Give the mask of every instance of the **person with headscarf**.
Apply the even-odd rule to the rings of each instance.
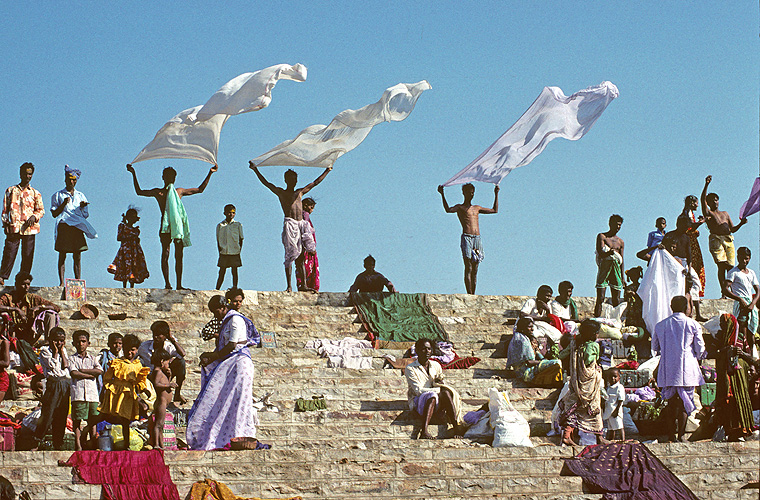
[[[601,440],[603,431],[602,410],[601,406],[602,370],[599,363],[600,349],[599,345],[596,341],[600,327],[599,323],[588,318],[579,325],[579,333],[571,341],[569,346],[560,353],[560,358],[569,357],[569,391],[559,400],[558,407],[560,414],[559,422],[563,430],[561,445],[575,445],[572,432],[576,430],[595,435]]]
[[[206,177],[198,188],[175,188],[176,170],[171,167],[166,167],[163,171],[162,176],[165,187],[146,190],[141,189],[134,168],[131,164],[127,164],[127,171],[132,174],[135,192],[139,196],[152,197],[156,199],[162,215],[159,236],[162,248],[161,265],[163,276],[165,280],[165,289],[172,289],[169,279],[169,257],[171,244],[174,243],[175,253],[175,268],[178,290],[187,290],[182,284],[184,248],[191,246],[189,225],[186,212],[181,197],[203,193],[209,182],[211,175],[218,170],[218,165],[211,167]]]
[[[718,422],[723,426],[729,441],[735,441],[752,433],[754,422],[752,404],[748,387],[748,366],[756,361],[743,351],[738,338],[738,323],[736,317],[728,313],[723,313],[720,318],[720,329],[716,337],[718,350],[716,357],[716,368],[717,376],[715,405]]]
[[[65,188],[53,194],[51,200],[51,213],[56,218],[55,235],[55,250],[59,253],[58,264],[59,282],[60,286],[64,286],[65,266],[66,254],[72,253],[74,274],[76,279],[81,279],[81,253],[89,248],[84,237],[97,238],[97,233],[93,227],[87,220],[89,216],[88,207],[89,203],[83,193],[75,188],[81,175],[81,171],[65,165]]]

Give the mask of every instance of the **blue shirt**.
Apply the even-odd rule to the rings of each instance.
[[[649,233],[646,247],[649,248],[657,246],[661,243],[665,233],[664,231],[656,230]]]

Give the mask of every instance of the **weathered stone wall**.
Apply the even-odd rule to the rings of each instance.
[[[249,452],[166,452],[166,460],[183,499],[193,482],[208,477],[226,482],[237,495],[276,498],[300,495],[306,499],[419,498],[457,498],[478,500],[488,498],[601,498],[583,491],[579,477],[560,476],[563,460],[581,450],[545,445],[549,416],[559,391],[521,387],[517,382],[505,378],[503,352],[512,330],[504,323],[515,316],[526,297],[450,295],[428,295],[428,301],[462,356],[475,355],[483,360],[468,370],[448,370],[445,377],[460,391],[468,409],[486,402],[489,386],[508,391],[515,406],[530,422],[536,449],[497,449],[454,438],[434,442],[411,439],[419,429],[417,420],[407,409],[405,380],[397,370],[382,370],[384,352],[400,356],[402,351],[366,351],[374,358],[372,370],[328,369],[325,360],[302,348],[307,340],[318,338],[364,337],[364,332],[344,293],[297,294],[247,291],[244,309],[260,330],[276,332],[279,342],[278,349],[252,349],[256,372],[253,393],[259,397],[271,391],[279,413],[260,413],[259,439],[274,446],[273,450]],[[210,318],[205,304],[215,292],[201,291],[184,292],[146,289],[89,289],[87,300],[101,311],[97,320],[77,319],[79,304],[62,302],[62,325],[69,333],[82,327],[92,333],[92,351],[101,349],[109,332],[136,333],[143,340],[150,338],[149,325],[157,319],[166,320],[188,353],[188,378],[184,394],[192,400],[199,388],[198,355],[213,346],[199,338],[198,331]],[[653,444],[649,448],[703,499],[758,498],[758,488],[741,489],[759,480],[760,452],[757,441],[743,444]],[[99,499],[100,486],[72,485],[70,468],[56,467],[57,460],[69,457],[67,452],[3,452],[0,472],[20,487],[29,489],[34,499]],[[294,398],[326,395],[328,409],[323,412],[294,413]],[[731,308],[729,301],[705,301],[704,315]],[[61,288],[47,288],[36,291],[50,300],[61,299]],[[577,298],[582,315],[590,314],[594,299]],[[124,320],[108,320],[108,314],[127,313]]]

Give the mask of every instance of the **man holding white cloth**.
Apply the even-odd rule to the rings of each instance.
[[[302,197],[322,181],[331,170],[332,166],[327,167],[322,174],[312,182],[301,188],[295,189],[298,179],[295,171],[289,170],[285,172],[284,177],[286,185],[285,189],[276,186],[266,180],[252,161],[248,163],[262,183],[266,187],[278,197],[285,217],[282,235],[282,240],[285,251],[285,258],[284,262],[288,293],[292,291],[292,265],[301,254],[303,250],[310,251],[315,251],[315,242],[311,225],[303,218]],[[303,276],[305,276],[304,261],[300,259],[297,263]],[[315,291],[306,287],[305,283],[298,291]]]

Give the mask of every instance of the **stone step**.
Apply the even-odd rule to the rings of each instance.
[[[339,449],[327,448],[225,452],[165,451],[165,458],[182,499],[187,495],[193,482],[207,477],[224,482],[237,495],[269,498],[299,495],[305,499],[392,498],[553,498],[601,498],[584,492],[580,477],[561,475],[565,459],[578,454],[582,449],[545,446],[533,448],[493,448],[485,446],[469,446],[460,440],[441,441],[412,441],[407,449],[397,449],[392,447]],[[760,447],[754,443],[733,443],[653,444],[648,448],[700,498],[757,498],[758,489],[746,486],[757,480],[760,463]],[[10,479],[18,490],[28,489],[34,499],[100,498],[100,486],[70,484],[71,468],[56,466],[57,461],[68,459],[69,452],[3,452],[0,473]]]

